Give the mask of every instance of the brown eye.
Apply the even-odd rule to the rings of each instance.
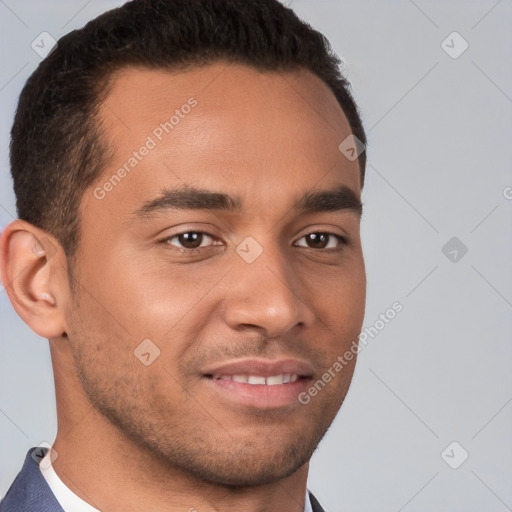
[[[315,232],[304,236],[300,240],[305,240],[306,244],[299,244],[300,246],[305,247],[316,249],[334,249],[341,248],[345,243],[344,238],[339,235],[333,233],[319,232]]]
[[[168,244],[175,246],[181,249],[196,249],[202,247],[204,247],[203,242],[208,241],[208,239],[213,240],[212,236],[208,235],[207,233],[201,232],[196,232],[192,231],[174,235],[166,240]],[[174,239],[178,244],[172,242]],[[211,245],[210,243],[205,245]]]

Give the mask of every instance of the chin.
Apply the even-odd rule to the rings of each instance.
[[[289,454],[284,458],[269,454],[268,457],[263,457],[261,453],[256,457],[242,457],[235,460],[224,461],[217,459],[211,461],[203,460],[196,464],[189,465],[186,469],[196,477],[202,481],[233,488],[240,488],[260,486],[274,483],[284,479],[298,471],[310,459],[310,454],[305,454],[301,457],[290,459]]]
[[[172,447],[169,443],[161,443],[158,448],[154,445],[153,449],[170,469],[177,469],[181,472],[203,482],[234,488],[250,487],[266,485],[282,480],[297,472],[302,466],[308,462],[327,429],[323,428],[307,435],[303,433],[287,440],[280,439],[276,435],[274,443],[268,441],[270,436],[255,443],[253,439],[246,441],[237,439],[233,436],[230,442],[212,443],[212,439],[198,438],[191,442],[179,445],[175,439]],[[164,445],[168,449],[161,449]]]

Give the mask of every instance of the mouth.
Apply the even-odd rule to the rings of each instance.
[[[298,395],[308,387],[313,375],[313,368],[311,364],[305,361],[295,360],[283,360],[277,361],[249,359],[235,361],[216,366],[203,372],[203,377],[216,399],[226,404],[259,409],[276,409],[298,404]]]
[[[283,373],[266,377],[262,375],[253,375],[245,374],[225,375],[215,374],[207,377],[217,380],[224,380],[250,384],[251,385],[264,385],[271,386],[292,383],[298,380],[299,376],[298,374]]]

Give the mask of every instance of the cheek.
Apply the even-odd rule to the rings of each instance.
[[[135,313],[140,304],[139,297],[135,296],[136,290],[131,288],[129,270],[123,268],[122,262],[118,263],[117,268],[109,263],[106,257],[96,263],[87,265],[82,262],[76,274],[76,283],[72,309],[69,313],[68,325],[69,325],[68,335],[75,359],[80,360],[88,373],[108,382],[111,377],[129,370],[129,374],[133,373],[133,367],[138,362],[133,352],[146,336],[144,327],[137,329],[141,317]]]
[[[82,288],[75,293],[73,309],[68,313],[68,337],[75,359],[82,361],[87,368],[107,374],[118,367],[127,365],[130,360],[130,354],[134,349],[129,327],[114,309],[110,303],[106,301],[104,296],[93,295],[94,291],[86,291]]]
[[[325,355],[322,359],[322,363],[325,370],[331,368],[336,376],[333,380],[334,384],[329,385],[332,393],[339,396],[331,396],[332,400],[337,403],[338,398],[344,396],[349,385],[356,365],[358,338],[361,331],[364,318],[366,290],[366,282],[364,272],[353,273],[332,280],[328,289],[316,299],[316,315],[321,321],[321,325],[326,328],[327,332],[323,342],[323,347]],[[342,361],[333,368],[334,364],[338,361],[341,356]]]
[[[175,354],[187,344],[186,340],[194,338],[195,333],[202,331],[211,320],[212,310],[217,303],[219,290],[221,290],[223,282],[222,277],[230,268],[225,265],[189,265],[177,266],[157,264],[141,267],[146,269],[143,273],[133,268],[130,287],[137,296],[136,307],[130,312],[134,330],[144,336],[153,337],[170,347]]]
[[[341,267],[314,280],[315,288],[310,287],[313,302],[318,317],[326,324],[337,333],[349,335],[359,334],[363,322],[366,296],[366,277],[362,259],[356,264],[350,265],[350,267]]]
[[[203,273],[202,278],[187,268],[179,268],[166,265],[156,265],[151,262],[139,261],[133,256],[111,247],[106,249],[100,261],[82,265],[81,274],[77,276],[80,298],[81,315],[88,318],[91,323],[91,329],[97,332],[108,333],[118,332],[120,338],[129,338],[135,341],[145,339],[170,330],[185,317],[187,313],[207,292],[214,276]]]

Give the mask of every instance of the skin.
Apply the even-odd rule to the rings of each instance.
[[[207,366],[242,358],[299,359],[311,365],[310,383],[316,381],[357,338],[363,322],[366,281],[360,237],[360,215],[352,209],[300,214],[291,209],[294,201],[306,192],[346,185],[360,199],[359,165],[341,155],[338,146],[351,132],[345,116],[328,87],[309,72],[263,73],[242,65],[219,63],[183,72],[126,68],[116,76],[98,117],[113,155],[103,174],[84,195],[80,206],[81,236],[71,284],[64,250],[50,234],[19,220],[6,227],[1,238],[2,278],[16,311],[36,333],[49,339],[55,378],[58,424],[53,466],[64,483],[81,498],[102,511],[185,510],[302,511],[310,457],[340,408],[351,382],[355,358],[305,406],[295,399],[285,406],[269,409],[238,404],[215,393],[202,373]],[[141,218],[132,213],[166,189],[188,184],[241,198],[241,211],[166,210]],[[192,96],[198,103],[102,200],[94,197],[93,189],[104,184],[160,124]],[[256,260],[248,264],[235,249],[249,235],[264,249]],[[161,353],[148,367],[133,355],[143,339],[150,339]],[[346,245],[331,235],[328,248],[308,245],[308,233],[334,233],[346,238]],[[180,232],[209,232],[194,253],[185,248]]]

